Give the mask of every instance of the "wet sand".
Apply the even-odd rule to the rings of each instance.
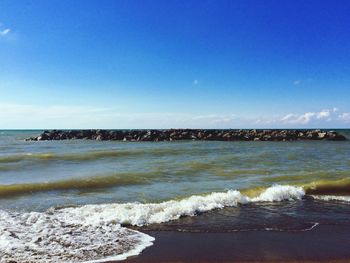
[[[170,231],[151,231],[146,233],[156,238],[154,245],[146,249],[139,256],[127,259],[126,263],[163,262],[253,262],[350,262],[350,226],[324,225],[320,225],[310,231],[300,232],[252,231],[246,232],[218,233],[189,233]]]

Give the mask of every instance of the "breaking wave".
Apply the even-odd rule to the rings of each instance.
[[[322,180],[310,183],[304,185],[304,188],[307,194],[312,195],[350,195],[350,178],[344,178],[344,179],[332,181],[326,180]]]
[[[226,192],[217,192],[204,196],[195,195],[182,200],[173,200],[165,202],[144,204],[138,203],[87,205],[79,207],[58,209],[50,209],[44,213],[32,212],[22,214],[0,211],[0,256],[4,262],[87,262],[102,262],[110,260],[121,260],[131,255],[137,255],[146,247],[152,245],[153,238],[143,233],[124,227],[128,225],[139,226],[165,222],[185,216],[194,216],[199,213],[230,206],[243,205],[252,202],[270,202],[288,200],[301,200],[305,194],[304,190],[300,187],[275,185],[267,189],[258,196],[250,198],[235,190],[230,190]]]

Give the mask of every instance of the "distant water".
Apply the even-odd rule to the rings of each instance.
[[[109,256],[119,259],[138,253],[147,246],[152,244],[153,239],[142,233],[142,229],[166,229],[186,231],[244,231],[260,229],[274,231],[309,231],[322,222],[350,224],[346,216],[350,211],[350,141],[241,142],[188,141],[166,142],[141,142],[95,141],[82,140],[25,142],[24,138],[37,135],[42,131],[0,131],[0,257],[5,262],[12,260],[24,261],[29,259],[39,262],[53,262],[97,260]],[[350,138],[350,130],[339,130],[340,133]],[[204,213],[194,220],[192,216]],[[334,211],[326,215],[325,211]],[[255,217],[260,220],[251,220]]]

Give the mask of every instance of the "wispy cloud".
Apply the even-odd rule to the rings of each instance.
[[[234,124],[239,125],[236,121],[237,117],[233,114],[201,114],[154,112],[135,113],[116,108],[105,108],[86,106],[66,106],[62,105],[50,106],[44,106],[0,103],[0,129],[9,128],[76,128],[221,128],[230,127]]]
[[[345,113],[340,113],[342,114],[338,115],[339,120],[343,121],[347,123],[350,123],[350,113],[344,112]]]
[[[215,124],[231,123],[237,119],[237,116],[234,114],[210,114],[206,115],[199,115],[189,116],[190,120],[193,121],[205,121],[208,125]]]
[[[0,24],[0,36],[5,36],[9,34],[11,30],[10,28],[5,28],[1,22]]]
[[[0,103],[0,129],[23,128],[40,128],[44,129],[61,128],[273,128],[324,127],[348,127],[350,123],[350,113],[342,111],[336,108],[298,114],[294,113],[290,113],[285,115],[272,115],[252,116],[233,114],[203,114],[181,113],[153,112],[131,112],[126,109],[88,106],[72,106],[66,105],[46,106]]]
[[[339,116],[347,116],[347,113],[344,113],[338,114],[339,110],[338,108],[335,108],[331,109],[325,109],[318,112],[308,112],[301,114],[293,114],[291,113],[284,116],[279,120],[284,124],[305,125],[309,124],[313,122],[325,121],[328,122],[336,120],[340,120],[343,119]]]
[[[327,111],[323,111],[319,112],[307,112],[299,115],[297,114],[288,114],[283,117],[280,119],[282,123],[289,124],[300,124],[304,125],[305,124],[309,124],[311,121],[316,120],[324,119],[328,117],[329,117],[330,113]]]
[[[3,30],[0,30],[0,35],[3,36],[7,35],[11,30],[8,28],[7,28]]]
[[[299,85],[313,82],[313,78],[309,78],[305,79],[297,79],[293,81],[293,85],[297,86]]]
[[[99,117],[103,116],[103,114],[111,111],[111,109],[85,106],[67,106],[63,105],[51,106],[43,106],[31,105],[0,103],[0,116],[1,124],[0,128],[56,128],[74,127],[78,128],[80,126],[89,127],[89,124],[94,125],[102,125],[102,123],[98,123]]]

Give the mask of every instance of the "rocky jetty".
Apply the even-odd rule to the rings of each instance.
[[[245,130],[223,129],[178,129],[156,130],[99,130],[57,130],[45,131],[38,136],[25,139],[27,141],[69,140],[74,139],[97,140],[140,141],[166,141],[189,140],[200,140],[223,141],[285,141],[308,140],[323,140],[342,141],[347,139],[342,135],[334,131],[318,130],[261,130]]]

